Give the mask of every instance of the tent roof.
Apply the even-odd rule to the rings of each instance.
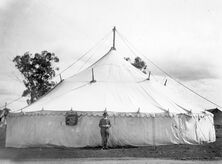
[[[23,109],[24,112],[30,112],[42,110],[44,107],[44,110],[63,111],[67,111],[71,109],[79,111],[105,111],[103,110],[118,112],[137,112],[139,108],[141,112],[150,113],[161,113],[167,111],[175,113],[185,113],[190,110],[198,112],[202,110],[196,107],[192,107],[187,104],[183,104],[181,100],[177,101],[169,91],[162,85],[157,84],[154,80],[147,80],[147,75],[142,72],[123,59],[115,50],[112,49],[96,62],[81,72],[66,79],[47,94],[34,103],[28,106]],[[92,82],[92,74],[94,74],[94,78],[96,82]]]
[[[207,111],[212,113],[217,112],[222,112],[221,110],[217,108],[212,108],[214,109],[207,109]]]

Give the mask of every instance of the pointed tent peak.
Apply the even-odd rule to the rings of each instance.
[[[117,53],[119,52],[115,50],[114,51],[113,46],[104,56],[99,59],[93,64],[89,67],[90,69],[93,68],[99,67],[103,65],[109,65],[124,66],[126,62],[127,64],[129,63],[125,61],[124,58],[122,58],[121,54]]]
[[[118,51],[116,51],[111,48],[104,56],[99,59],[93,64],[84,70],[72,76],[65,81],[83,81],[87,82],[92,80],[92,70],[93,68],[93,73],[94,79],[97,82],[112,82],[116,83],[121,82],[130,83],[134,83],[146,80],[148,76],[136,68],[124,59],[121,54],[118,54]]]
[[[145,80],[148,76],[146,75],[126,61],[124,59],[120,54],[117,53],[119,52],[112,49],[108,52],[102,57],[89,67],[81,72],[71,77],[70,80],[74,80],[81,79],[81,81],[91,81],[92,79],[92,68],[93,70],[93,79],[97,81],[98,82],[137,82]]]

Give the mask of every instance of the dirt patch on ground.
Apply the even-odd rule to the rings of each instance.
[[[179,159],[182,160],[222,160],[222,138],[217,138],[217,141],[213,143],[200,145],[168,145],[160,146],[152,147],[154,146],[136,147],[120,147],[112,148],[108,150],[101,150],[99,147],[95,148],[63,148],[59,147],[43,148],[4,148],[5,142],[5,131],[0,127],[0,159],[12,159],[16,160],[29,159],[50,159],[73,158],[111,158],[115,157],[116,158],[126,157],[149,158]]]

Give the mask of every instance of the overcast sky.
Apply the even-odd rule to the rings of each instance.
[[[222,106],[222,18],[222,1],[213,0],[107,0],[0,0],[0,67],[0,106],[22,95],[24,87],[21,81],[22,77],[15,68],[11,60],[17,55],[21,55],[28,51],[33,53],[47,50],[55,53],[60,59],[60,66],[61,70],[70,64],[91,47],[116,25],[118,31],[126,37],[133,45],[150,59],[189,87]],[[209,108],[214,107],[213,105],[197,100],[203,107]],[[117,39],[117,48],[121,49],[122,43]],[[159,78],[164,80],[165,76],[154,71],[155,75],[161,75]],[[122,56],[130,56],[129,51]],[[17,103],[12,108],[20,107]],[[175,87],[179,91],[184,92],[179,88]],[[19,103],[24,103],[21,99]],[[172,81],[171,85],[175,85]],[[121,53],[124,53],[123,48]]]

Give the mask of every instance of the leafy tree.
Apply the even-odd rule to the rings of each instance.
[[[131,62],[131,59],[128,57],[123,58],[127,61],[129,61],[131,64],[145,73],[147,72],[145,71],[147,67],[146,62],[145,64],[145,60],[144,62],[140,57],[136,57],[134,60],[134,62]]]
[[[136,57],[134,60],[134,63],[133,61],[132,65],[141,70],[146,69],[147,65],[146,64],[140,57]]]
[[[26,52],[24,55],[20,56],[16,56],[13,60],[14,63],[18,70],[23,74],[24,78],[23,82],[26,88],[23,92],[22,96],[30,96],[30,99],[27,100],[28,104],[32,103],[51,89],[55,84],[55,82],[51,81],[52,77],[56,76],[55,75],[55,71],[59,70],[59,68],[53,65],[58,62],[59,62],[59,58],[54,55],[56,54],[47,51],[43,51],[40,53],[31,54],[30,52]]]

